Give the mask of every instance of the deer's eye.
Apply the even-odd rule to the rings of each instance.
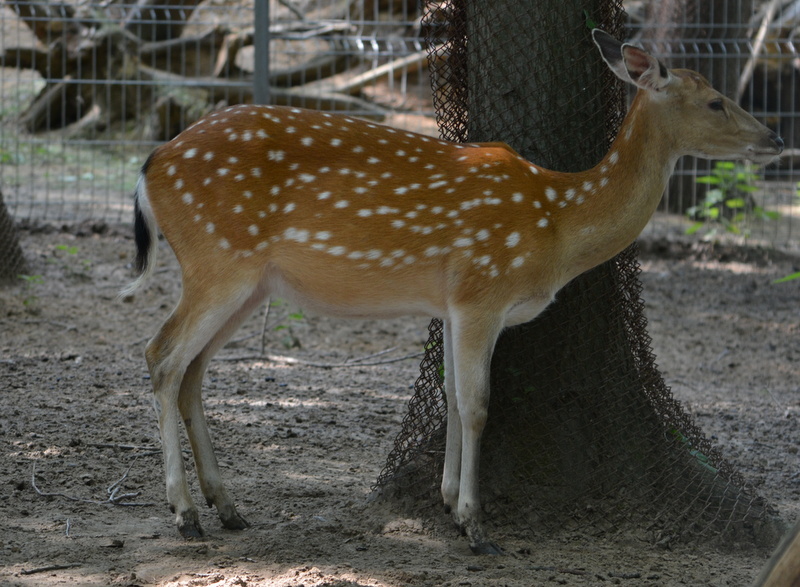
[[[711,110],[716,111],[724,111],[724,104],[722,99],[718,99],[711,101],[708,105]]]

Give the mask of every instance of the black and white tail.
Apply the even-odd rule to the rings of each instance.
[[[158,246],[158,233],[157,224],[147,197],[146,186],[146,178],[147,162],[141,171],[134,195],[134,232],[136,247],[136,257],[134,265],[136,270],[139,274],[138,278],[120,292],[121,297],[132,295],[143,283],[147,281],[155,268]]]

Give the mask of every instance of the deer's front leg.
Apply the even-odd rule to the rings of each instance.
[[[462,441],[462,430],[456,394],[456,383],[453,356],[453,346],[449,319],[444,324],[443,334],[444,350],[444,383],[447,406],[447,429],[445,455],[441,491],[446,512],[456,514],[458,510],[458,503],[460,487],[460,476]]]
[[[503,550],[486,538],[480,519],[479,469],[481,437],[487,420],[490,389],[489,382],[491,356],[498,336],[502,328],[502,321],[498,316],[473,314],[453,321],[451,333],[453,352],[453,373],[455,381],[457,407],[461,432],[461,451],[460,474],[456,520],[469,539],[471,549],[477,554],[503,554]]]

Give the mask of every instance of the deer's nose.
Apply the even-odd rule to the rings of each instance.
[[[772,131],[770,131],[769,137],[778,149],[778,153],[782,152],[784,148],[785,144],[783,139],[776,133]]]

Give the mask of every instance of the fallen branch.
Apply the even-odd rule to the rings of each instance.
[[[20,571],[20,575],[31,575],[39,573],[76,568],[82,566],[82,563],[72,563],[68,564],[55,564],[36,568],[28,570],[24,570]]]
[[[121,450],[134,450],[153,451],[160,452],[160,448],[153,446],[127,445],[129,444],[100,443],[87,443],[87,446],[98,448],[111,448]]]
[[[378,67],[373,68],[366,72],[347,80],[344,84],[335,86],[329,89],[334,92],[353,95],[359,93],[367,85],[374,82],[381,77],[386,76],[396,77],[406,72],[416,72],[428,66],[428,53],[426,49],[401,58],[399,58]]]
[[[740,76],[737,91],[737,102],[741,100],[750,81],[757,61],[761,53],[768,28],[773,19],[779,7],[781,0],[772,0],[766,10],[752,47],[751,54],[744,66]]]
[[[222,356],[214,357],[214,361],[231,361],[229,362],[267,360],[279,363],[300,365],[325,369],[386,365],[411,359],[422,357],[425,353],[421,351],[389,359],[369,362],[357,362],[362,359],[348,359],[340,363],[322,363],[295,358],[276,355],[252,355]],[[382,352],[372,356],[383,354]]]

